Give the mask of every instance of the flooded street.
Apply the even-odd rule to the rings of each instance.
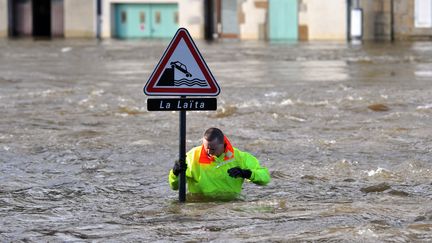
[[[268,186],[262,187],[246,183],[240,200],[229,202],[196,202],[178,203],[178,192],[168,188],[168,173],[178,155],[179,131],[179,112],[148,112],[143,88],[169,41],[65,40],[44,41],[22,40],[0,40],[0,242],[47,242],[214,241],[257,241],[428,242],[432,241],[432,42],[366,43],[359,45],[333,42],[299,43],[238,42],[230,41],[211,43],[195,41],[221,89],[217,111],[187,112],[187,150],[199,144],[204,130],[212,125],[221,128],[231,140],[234,146],[252,153],[269,169],[273,179]]]

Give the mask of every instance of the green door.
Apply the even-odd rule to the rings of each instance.
[[[151,21],[152,33],[152,37],[159,38],[172,38],[176,32],[178,28],[178,10],[176,4],[152,4],[151,7],[151,14],[152,18]]]
[[[115,4],[115,36],[119,38],[170,38],[174,35],[178,28],[178,8],[177,4]]]
[[[291,40],[298,40],[298,4],[297,0],[269,0],[269,36],[270,40],[284,40],[282,39]]]
[[[126,5],[122,4],[116,4],[115,7],[115,29],[116,31],[115,36],[119,38],[126,38],[127,36],[131,36],[132,28],[133,27],[130,14],[130,7]]]

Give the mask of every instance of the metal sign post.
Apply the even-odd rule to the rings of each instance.
[[[179,128],[179,161],[181,169],[179,176],[179,202],[186,202],[186,111],[191,110],[195,110],[204,111],[217,109],[217,102],[216,98],[186,98],[186,96],[216,96],[220,93],[220,88],[188,32],[185,28],[180,28],[176,33],[143,89],[144,93],[149,96],[180,96],[180,98],[147,99],[147,111],[180,111]]]
[[[180,133],[179,144],[179,159],[181,170],[180,176],[179,179],[179,201],[181,202],[185,202],[186,200],[186,177],[185,173],[186,163],[186,110],[182,110],[181,112],[180,110],[180,128],[179,135]]]

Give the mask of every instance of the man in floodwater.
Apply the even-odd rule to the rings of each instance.
[[[241,192],[243,183],[245,179],[259,185],[266,185],[270,180],[270,176],[267,168],[261,167],[258,160],[251,154],[240,150],[232,146],[230,142],[220,129],[216,128],[209,128],[204,134],[202,141],[202,145],[194,148],[189,151],[186,156],[186,180],[189,193],[189,196],[201,198],[227,200],[235,199]],[[178,190],[179,175],[181,170],[178,160],[169,174],[169,181],[170,187],[174,190]]]

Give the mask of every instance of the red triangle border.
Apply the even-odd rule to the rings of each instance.
[[[159,62],[146,84],[144,88],[144,93],[149,96],[217,96],[220,92],[220,88],[205,62],[199,51],[188,32],[186,28],[179,28],[172,40],[168,46]],[[190,52],[195,60],[210,87],[205,89],[201,88],[179,88],[159,87],[155,87],[158,80],[168,61],[177,47],[181,39],[183,39],[188,47]]]

